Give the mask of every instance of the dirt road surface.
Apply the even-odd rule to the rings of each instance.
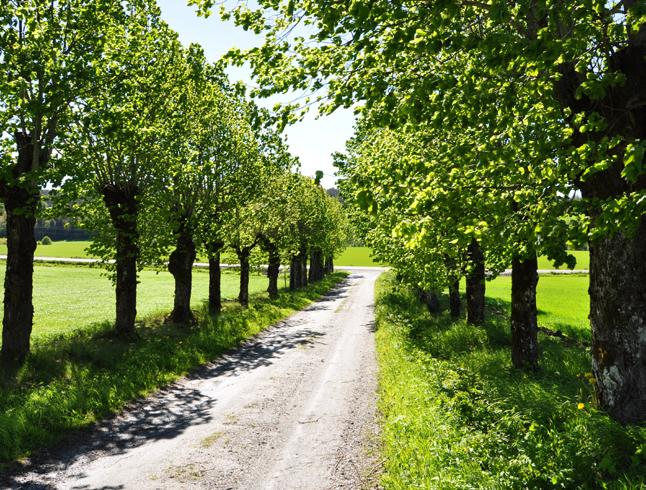
[[[319,301],[263,333],[237,351],[130,408],[123,414],[82,435],[78,440],[35,462],[6,482],[13,488],[141,489],[154,488],[267,489],[310,489],[373,488],[378,469],[374,455],[376,436],[376,372],[373,304],[374,282],[380,271],[354,270],[347,280]]]

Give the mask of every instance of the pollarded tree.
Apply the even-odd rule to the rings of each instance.
[[[202,204],[203,208],[197,223],[196,233],[200,247],[206,252],[209,264],[209,313],[218,314],[222,309],[220,257],[221,252],[226,245],[231,228],[227,222],[233,210],[251,196],[260,183],[259,154],[260,150],[256,131],[254,126],[258,117],[256,108],[245,100],[243,92],[234,87],[230,87],[223,78],[220,82],[222,92],[215,110],[217,117],[206,117],[200,148],[208,164],[208,169],[204,174],[204,184],[210,199]]]
[[[151,195],[159,190],[159,184],[167,171],[164,143],[173,104],[181,95],[182,87],[175,82],[183,67],[179,61],[184,54],[176,35],[160,19],[158,6],[141,2],[127,6],[125,21],[103,32],[108,44],[103,57],[95,63],[95,85],[93,91],[84,97],[77,122],[73,126],[64,148],[64,160],[71,164],[61,170],[69,177],[63,187],[69,190],[70,199],[79,196],[74,205],[78,207],[87,226],[99,232],[91,247],[98,256],[115,259],[116,307],[116,332],[131,337],[135,329],[137,276],[143,254],[152,259],[159,256],[159,247],[163,245],[152,230],[157,226],[146,217],[146,208],[152,204]],[[142,232],[142,228],[150,228],[150,232]]]
[[[101,57],[105,39],[102,32],[123,19],[122,4],[111,0],[62,0],[54,2],[35,0],[7,0],[0,5],[0,193],[7,215],[7,241],[8,255],[5,276],[2,359],[10,363],[21,362],[29,352],[33,313],[32,295],[33,257],[36,246],[34,228],[41,187],[48,179],[47,174],[62,125],[71,118],[70,107],[92,89],[93,66]]]
[[[182,89],[166,122],[166,128],[161,146],[166,162],[166,171],[156,183],[161,187],[151,196],[156,204],[160,226],[156,233],[171,239],[173,248],[167,266],[175,281],[174,307],[169,319],[175,323],[188,324],[195,322],[190,306],[192,283],[192,271],[197,249],[201,242],[213,243],[212,236],[204,230],[213,231],[216,224],[212,221],[216,207],[222,205],[225,180],[231,188],[236,177],[233,171],[240,162],[234,159],[234,149],[244,135],[235,134],[238,129],[246,130],[236,122],[235,106],[237,102],[231,95],[224,75],[214,67],[207,64],[202,48],[192,44],[188,49],[184,66],[178,73],[176,81]],[[219,285],[219,270],[214,282]]]

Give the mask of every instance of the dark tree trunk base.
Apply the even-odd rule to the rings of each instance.
[[[39,193],[38,187],[29,188],[11,187],[3,189],[3,197],[7,218],[7,256],[4,289],[4,309],[1,359],[6,366],[18,366],[23,363],[30,350],[30,338],[33,321],[33,259],[36,246],[34,235],[35,217]]]
[[[208,304],[209,314],[214,315],[220,314],[222,309],[221,286],[220,252],[224,244],[221,242],[215,242],[207,245],[207,249],[209,266],[209,293]]]
[[[308,280],[310,283],[319,281],[323,279],[324,273],[324,259],[322,251],[316,248],[311,251],[310,258],[310,264]]]
[[[270,299],[276,299],[278,296],[278,278],[280,270],[280,255],[276,249],[269,250],[268,262],[268,267],[267,274],[269,281],[267,292],[268,292]]]
[[[330,274],[334,272],[334,259],[333,255],[328,255],[330,256],[326,256],[324,268],[325,274]]]
[[[301,251],[296,257],[293,257],[290,266],[290,290],[300,289],[307,286],[307,257],[306,252]]]
[[[135,332],[137,286],[137,261],[139,256],[137,222],[137,217],[139,208],[137,200],[137,188],[119,188],[112,186],[106,186],[102,191],[105,204],[110,214],[112,223],[116,232],[116,315],[115,330],[121,337],[136,337]]]
[[[437,314],[441,312],[440,302],[437,293],[433,291],[419,291],[418,294],[420,300],[426,307],[429,313],[433,315]]]
[[[600,406],[615,419],[623,423],[646,423],[646,218],[642,218],[635,237],[627,237],[621,234],[605,238],[590,244],[590,318],[592,330],[592,370],[596,379],[596,395]]]
[[[471,262],[472,270],[467,276],[466,285],[467,313],[467,323],[475,325],[480,325],[484,324],[485,318],[485,270],[484,255],[478,242],[474,239],[470,244],[467,251],[469,260]]]
[[[183,222],[179,228],[175,250],[170,254],[168,269],[175,279],[174,307],[172,312],[168,318],[168,320],[178,324],[192,325],[196,323],[196,319],[190,307],[192,288],[192,273],[193,266],[196,256],[196,249],[191,235],[191,231]]]
[[[252,246],[235,249],[240,263],[240,286],[238,298],[239,304],[244,308],[248,307],[249,301],[249,280],[250,268],[249,259]]]
[[[461,302],[459,290],[459,279],[450,282],[449,287],[449,296],[450,314],[453,319],[456,319],[460,317],[461,309]]]
[[[514,367],[535,370],[538,366],[539,351],[537,335],[538,331],[536,301],[536,289],[538,281],[537,266],[537,259],[535,254],[533,258],[522,260],[514,258],[512,263],[511,328],[511,354]]]

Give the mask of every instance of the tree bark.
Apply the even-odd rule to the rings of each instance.
[[[175,283],[174,302],[174,307],[169,317],[169,321],[179,324],[187,325],[195,323],[195,317],[190,307],[192,288],[192,272],[193,266],[196,256],[196,248],[193,240],[191,228],[184,222],[181,222],[177,231],[176,249],[170,255],[168,267],[170,273],[173,275]]]
[[[485,318],[485,272],[484,255],[478,242],[474,238],[470,244],[467,251],[468,257],[472,268],[466,279],[467,317],[467,323],[475,325],[483,325]]]
[[[212,315],[218,315],[222,310],[221,287],[221,277],[220,260],[221,250],[224,244],[221,242],[212,242],[207,245],[207,249],[209,266],[209,296],[208,303],[209,313]]]
[[[646,423],[646,224],[643,216],[638,218],[635,235],[602,230],[603,236],[590,243],[590,320],[592,332],[592,368],[596,381],[596,392],[599,405],[615,419],[624,423]],[[585,72],[578,72],[573,62],[560,65],[561,76],[555,84],[555,94],[562,107],[568,110],[571,121],[582,113],[598,112],[605,121],[603,129],[583,133],[575,129],[572,139],[575,146],[620,138],[624,141],[616,150],[615,163],[607,169],[587,175],[579,184],[582,194],[591,204],[591,231],[599,227],[600,209],[592,207],[596,203],[623,197],[633,192],[643,192],[646,187],[646,177],[642,174],[631,182],[621,176],[624,165],[622,158],[626,142],[646,141],[646,112],[642,103],[646,98],[646,24],[642,24],[637,32],[630,33],[624,46],[612,53],[608,61],[609,70],[622,73],[623,83],[609,86],[600,99],[592,100],[578,90],[587,79]],[[625,5],[632,10],[639,8],[640,2],[630,2]]]
[[[310,262],[309,275],[308,279],[310,283],[319,281],[323,279],[324,273],[324,259],[322,251],[318,248],[313,248],[310,255]]]
[[[136,301],[137,287],[137,263],[139,252],[138,244],[137,217],[139,208],[137,200],[138,191],[136,187],[119,187],[108,185],[102,189],[104,201],[109,211],[112,223],[116,232],[116,314],[115,329],[118,334],[127,337],[135,336]]]
[[[4,288],[3,344],[0,354],[3,363],[9,366],[16,366],[23,363],[30,349],[30,338],[33,322],[33,260],[36,244],[34,233],[35,222],[40,190],[38,184],[31,177],[31,173],[38,168],[45,168],[50,161],[51,150],[46,142],[39,142],[35,144],[31,134],[19,131],[14,134],[17,156],[15,163],[0,180],[0,197],[4,203],[7,216],[7,256]],[[45,140],[55,136],[53,128]]]
[[[646,218],[642,217],[636,235],[632,237],[620,233],[590,243],[590,318],[592,330],[592,369],[596,379],[596,393],[599,404],[609,412],[612,417],[624,423],[643,423],[646,419]]]
[[[307,253],[307,249],[301,249],[300,256],[299,264],[301,268],[301,273],[300,271],[299,277],[301,282],[298,288],[303,288],[307,286],[308,282]]]
[[[459,289],[459,278],[450,281],[449,286],[449,296],[450,314],[453,319],[456,319],[460,317],[461,303]]]
[[[324,268],[325,274],[330,274],[334,272],[334,256],[332,255],[328,255],[325,259],[325,264]]]
[[[7,218],[7,256],[4,289],[3,341],[1,355],[3,362],[10,365],[19,365],[23,363],[30,349],[30,338],[33,320],[33,261],[36,244],[34,234],[35,218],[39,194],[38,186],[32,185],[23,187],[3,186],[2,194]]]
[[[307,254],[306,250],[301,250],[296,256],[292,258],[290,269],[290,290],[300,289],[307,286]]]
[[[536,369],[538,365],[539,352],[538,347],[538,333],[536,299],[536,289],[538,281],[536,254],[527,259],[513,258],[512,263],[511,325],[511,354],[514,367],[521,368]]]
[[[298,289],[297,285],[299,282],[298,276],[301,269],[298,263],[298,259],[296,256],[292,258],[290,264],[289,287],[291,291]]]
[[[278,296],[278,278],[280,270],[280,255],[276,247],[270,247],[268,253],[268,267],[267,274],[269,281],[267,292],[268,292],[270,299],[276,299]]]
[[[441,309],[438,294],[434,291],[427,291],[419,290],[418,294],[420,301],[426,306],[429,313],[433,315],[440,313]]]
[[[240,285],[238,299],[241,306],[248,307],[249,301],[249,277],[250,271],[249,260],[251,249],[251,247],[243,247],[235,249],[240,263]]]

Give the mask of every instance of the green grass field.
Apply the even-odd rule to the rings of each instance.
[[[581,274],[567,276],[549,275],[540,276],[537,288],[537,304],[539,325],[548,328],[562,331],[566,334],[581,339],[590,339],[590,333],[588,317],[589,309],[589,298],[588,294],[589,276]],[[508,303],[511,295],[511,277],[505,276],[486,283],[486,296],[492,300],[496,300],[502,305]]]
[[[334,262],[336,266],[376,266],[381,265],[373,260],[371,257],[371,249],[368,247],[348,247],[337,257],[336,257]]]
[[[102,269],[87,266],[47,265],[36,265],[34,269],[34,308],[35,312],[33,338],[37,340],[40,336],[62,333],[85,327],[96,322],[113,321],[115,316],[114,307],[115,296],[112,282],[102,273]],[[169,312],[172,308],[174,286],[173,277],[166,271],[159,272],[144,270],[140,274],[137,303],[138,317],[142,318],[156,313]],[[208,298],[208,272],[204,270],[195,270],[193,274],[193,283],[192,304],[197,310]],[[236,272],[224,272],[222,279],[223,298],[234,299],[238,294],[239,276]],[[250,293],[259,293],[267,288],[267,278],[259,274],[252,274],[250,278]],[[4,274],[5,267],[0,263],[0,275]],[[0,303],[0,316],[3,310]],[[281,277],[280,285],[284,284]]]
[[[371,257],[371,249],[368,247],[347,247],[335,260],[335,265],[342,266],[373,266],[384,265],[374,261]],[[577,261],[575,269],[589,269],[589,255],[587,251],[571,251],[570,253],[575,256]],[[555,269],[554,265],[545,257],[540,257],[538,263],[538,269]],[[565,265],[558,268],[561,269],[566,269]]]
[[[588,348],[567,344],[556,338],[540,335],[541,365],[539,372],[521,372],[511,368],[509,324],[509,278],[499,278],[487,285],[487,321],[484,327],[469,326],[464,320],[452,321],[446,311],[431,317],[411,291],[395,282],[393,273],[385,273],[378,281],[376,294],[377,344],[380,372],[379,405],[382,416],[382,454],[385,469],[381,483],[385,489],[440,488],[643,488],[646,483],[646,428],[622,426],[594,408],[593,388],[589,381],[591,360]],[[545,326],[556,326],[581,339],[589,339],[587,316],[587,276],[545,276],[540,278],[537,302],[541,311],[539,323]]]
[[[37,256],[71,258],[86,258],[91,257],[83,250],[92,242],[86,241],[61,241],[46,245],[38,244],[35,254]],[[5,244],[4,239],[0,245],[0,254],[5,255],[7,252],[6,242]]]

